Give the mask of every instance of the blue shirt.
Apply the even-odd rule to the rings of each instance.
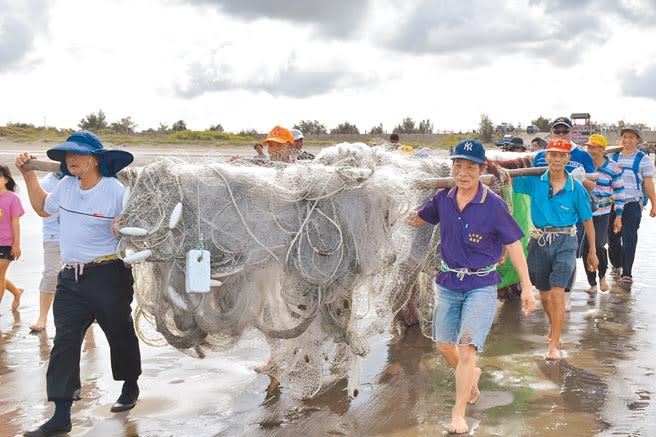
[[[586,173],[595,173],[596,171],[592,158],[588,152],[578,147],[573,148],[570,154],[570,160],[564,169],[570,174],[576,167],[583,167]],[[548,166],[546,159],[546,150],[541,150],[535,155],[532,166],[535,167],[544,167]]]
[[[478,190],[473,200],[468,203],[462,212],[458,209],[456,197],[457,191],[455,187],[449,190],[438,190],[433,197],[418,212],[419,217],[432,224],[440,224],[440,252],[443,261],[452,269],[465,268],[472,270],[482,269],[498,262],[504,246],[523,238],[523,232],[510,214],[504,201],[489,189],[480,184]],[[485,276],[465,275],[461,281],[454,272],[438,272],[436,279],[437,283],[449,289],[457,291],[466,291],[500,283],[500,275],[493,270]]]
[[[583,221],[588,220],[592,217],[592,212],[588,193],[581,183],[568,174],[564,188],[553,196],[549,176],[549,169],[541,176],[525,176],[513,178],[513,188],[515,192],[529,195],[531,199],[531,218],[536,228],[543,228],[548,226],[555,227],[563,227],[576,224],[579,220]]]

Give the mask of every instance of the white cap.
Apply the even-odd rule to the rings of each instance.
[[[303,139],[304,138],[303,134],[300,130],[296,129],[290,129],[290,131],[292,134],[295,140]]]

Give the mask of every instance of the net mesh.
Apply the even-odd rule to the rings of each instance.
[[[422,326],[429,331],[433,305],[432,283],[439,258],[439,240],[437,227],[411,228],[405,221],[405,215],[423,204],[435,191],[421,186],[418,182],[449,175],[449,162],[438,159],[419,159],[361,144],[341,144],[324,149],[314,160],[287,165],[237,162],[161,160],[126,173],[130,195],[121,218],[122,226],[146,229],[145,236],[121,235],[118,251],[123,255],[148,249],[153,253],[143,262],[134,265],[135,293],[139,307],[138,328],[143,339],[153,344],[169,344],[193,356],[202,358],[208,350],[224,350],[237,342],[246,329],[259,329],[271,344],[271,358],[265,372],[279,379],[292,394],[300,398],[312,398],[349,373],[355,358],[370,352],[369,337],[389,329],[395,315],[411,301],[416,302]],[[211,255],[211,276],[214,281],[209,293],[187,293],[185,285],[185,255],[201,241]],[[183,206],[179,223],[170,217],[179,202]]]

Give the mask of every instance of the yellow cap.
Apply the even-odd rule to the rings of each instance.
[[[594,134],[589,136],[588,140],[585,144],[585,145],[590,146],[596,146],[601,147],[604,149],[608,146],[608,142],[605,136],[601,134]]]

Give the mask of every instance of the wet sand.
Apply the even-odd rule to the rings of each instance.
[[[193,436],[381,435],[404,436],[445,434],[454,398],[454,374],[436,352],[431,342],[415,330],[409,330],[400,341],[384,333],[372,340],[372,353],[361,361],[362,375],[357,398],[347,397],[345,381],[312,401],[303,402],[290,398],[283,387],[267,395],[268,378],[255,373],[253,368],[268,358],[267,344],[256,331],[251,331],[228,353],[215,353],[203,360],[191,358],[168,346],[156,348],[141,343],[144,373],[140,379],[141,397],[133,411],[113,415],[109,410],[119,393],[121,384],[112,380],[107,342],[100,328],[93,324],[84,343],[81,363],[82,399],[73,406],[73,436]],[[653,292],[656,219],[643,216],[635,270],[635,282],[629,291],[610,279],[611,293],[589,297],[584,273],[580,267],[572,300],[572,312],[566,316],[563,338],[564,359],[553,364],[545,361],[547,323],[541,309],[528,319],[520,315],[517,302],[498,303],[497,317],[479,365],[483,368],[481,401],[468,409],[467,420],[475,435],[653,435],[656,424],[656,407],[651,399],[656,389],[656,339],[656,297]],[[54,332],[51,315],[45,333],[30,335],[29,326],[38,316],[38,285],[42,267],[40,219],[29,208],[22,180],[19,184],[27,212],[22,220],[24,257],[10,267],[9,276],[26,291],[19,312],[11,313],[11,295],[7,293],[0,305],[0,436],[13,436],[39,425],[52,414],[52,405],[46,401],[45,374]]]

